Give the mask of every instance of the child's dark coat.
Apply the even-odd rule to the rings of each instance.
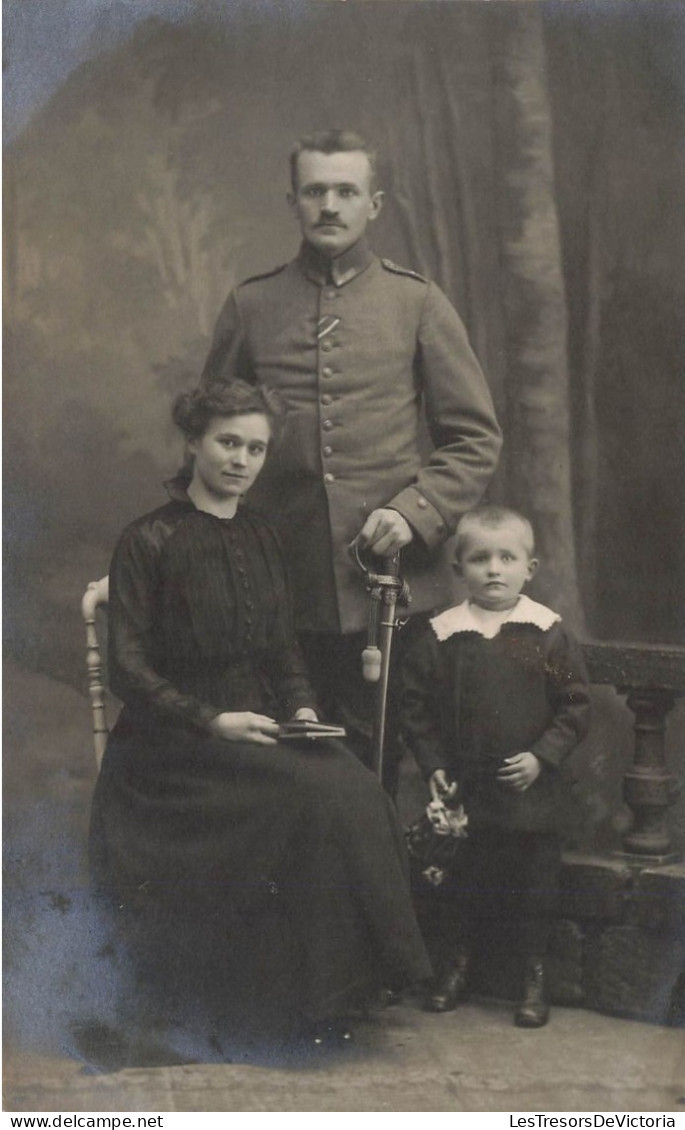
[[[440,767],[460,783],[459,799],[465,804],[471,828],[491,826],[520,831],[541,832],[558,830],[560,791],[559,766],[587,732],[589,717],[588,680],[580,647],[555,612],[522,596],[515,611],[492,640],[479,633],[464,603],[437,616],[409,654],[405,669],[403,724],[406,739],[426,779]],[[496,773],[506,757],[526,751],[536,754],[543,769],[533,784],[520,794],[497,783]]]

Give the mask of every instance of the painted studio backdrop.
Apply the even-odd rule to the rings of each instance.
[[[94,772],[79,602],[87,582],[106,573],[116,535],[129,520],[164,501],[162,482],[176,469],[181,451],[168,416],[173,395],[196,381],[218,310],[232,284],[293,257],[299,233],[286,208],[288,149],[301,133],[331,125],[355,128],[378,144],[387,206],[371,234],[376,251],[437,280],[461,312],[492,388],[507,444],[490,497],[524,509],[537,527],[543,566],[532,594],[560,608],[585,638],[684,643],[683,605],[685,238],[682,215],[685,13],[680,3],[589,4],[382,0],[197,0],[94,4],[87,28],[70,24],[78,4],[50,4],[57,62],[62,41],[79,29],[82,57],[35,97],[39,105],[12,121],[5,148],[5,472],[7,685],[5,831],[11,895],[31,925],[32,969],[10,943],[10,1019],[28,1031],[41,1012],[44,1032],[59,1027],[59,1005],[48,1006],[47,968],[73,947],[67,910],[85,883],[83,845]],[[631,717],[617,694],[601,693],[593,737],[578,754],[576,844],[611,845],[621,828],[620,776],[631,747]],[[22,32],[19,0],[8,7],[7,83],[19,83],[15,67],[41,69],[38,56],[12,54]],[[94,986],[71,980],[59,992],[87,995]]]

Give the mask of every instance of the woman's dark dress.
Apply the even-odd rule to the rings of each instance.
[[[91,856],[95,881],[127,919],[136,923],[151,971],[159,975],[164,995],[180,986],[205,1001],[219,1023],[235,1028],[287,1030],[347,1011],[355,995],[374,984],[399,986],[429,977],[430,968],[410,903],[402,836],[391,804],[375,779],[339,741],[281,742],[274,746],[221,740],[209,734],[208,722],[221,711],[255,711],[283,720],[314,701],[293,633],[284,568],[277,542],[268,526],[244,506],[228,521],[198,510],[176,486],[170,503],[127,527],[115,552],[110,573],[109,644],[110,684],[125,705],[108,742],[94,798],[91,831]]]

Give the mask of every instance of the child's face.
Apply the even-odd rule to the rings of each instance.
[[[480,607],[495,611],[504,611],[514,606],[525,582],[532,577],[537,567],[537,560],[529,556],[526,534],[520,524],[512,520],[493,528],[484,527],[474,525],[468,532],[458,567],[465,582],[471,600]]]

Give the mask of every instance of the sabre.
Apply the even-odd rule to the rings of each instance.
[[[396,612],[397,604],[408,605],[411,599],[408,585],[400,576],[400,551],[391,556],[376,559],[382,571],[377,572],[364,562],[360,555],[358,544],[355,540],[350,548],[359,567],[366,577],[366,589],[370,597],[367,643],[362,654],[362,667],[364,679],[368,682],[377,684],[377,689],[372,732],[372,770],[382,783],[387,699],[393,633],[398,623]]]

